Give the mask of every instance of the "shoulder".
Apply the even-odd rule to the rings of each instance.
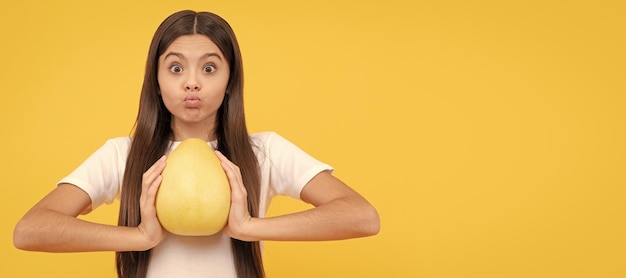
[[[276,132],[272,131],[261,131],[263,132],[258,132],[250,135],[251,141],[253,148],[258,148],[266,151],[270,149],[277,148],[287,145],[292,145],[292,143],[286,139]]]
[[[297,159],[303,156],[308,156],[301,148],[276,132],[272,131],[265,131],[263,132],[254,133],[250,136],[251,144],[257,156],[262,155],[269,157],[272,160],[281,159],[279,160],[290,159]]]
[[[259,161],[263,161],[274,155],[278,151],[282,150],[285,143],[283,142],[289,142],[277,133],[273,131],[262,131],[250,135],[250,142],[254,152],[259,160]]]
[[[264,131],[260,132],[254,133],[250,135],[251,140],[255,143],[260,142],[267,142],[271,140],[276,137],[280,137],[281,136],[277,133],[273,131]]]
[[[124,136],[122,137],[115,137],[107,139],[104,145],[106,146],[110,146],[120,150],[129,150],[132,142],[132,138],[128,136]]]
[[[132,141],[132,138],[129,136],[122,136],[118,137],[115,137],[107,139],[106,142],[109,143],[119,145],[130,145]]]
[[[122,137],[113,137],[106,140],[101,146],[97,152],[101,153],[103,155],[111,156],[115,155],[119,156],[124,157],[128,154],[132,143],[132,138],[128,136]]]

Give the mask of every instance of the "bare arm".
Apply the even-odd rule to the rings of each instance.
[[[245,241],[276,240],[310,241],[319,240],[335,240],[369,236],[379,233],[379,217],[375,208],[360,195],[328,172],[321,172],[308,182],[301,192],[301,199],[306,202],[312,204],[315,208],[291,214],[267,218],[252,218],[247,210],[246,193],[241,180],[238,167],[221,156],[224,167],[233,188],[231,212],[226,232],[232,237]]]
[[[157,163],[144,174],[144,183],[143,187],[146,194],[141,197],[143,222],[137,227],[127,227],[107,225],[84,221],[77,218],[80,213],[89,209],[91,205],[91,200],[87,193],[72,184],[61,184],[47,195],[30,210],[25,215],[17,224],[14,231],[14,245],[20,249],[34,251],[60,252],[103,251],[137,251],[150,249],[162,240],[163,235],[154,210],[154,196],[160,182],[160,174],[164,165]]]

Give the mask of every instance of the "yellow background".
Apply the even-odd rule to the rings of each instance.
[[[55,254],[18,251],[12,246],[12,227],[28,209],[108,138],[128,135],[133,125],[148,45],[155,28],[168,15],[180,9],[211,10],[229,20],[240,40],[246,72],[246,106],[250,131],[275,130],[316,157],[336,167],[336,175],[367,197],[379,210],[383,230],[375,237],[335,242],[267,242],[264,248],[268,277],[626,277],[626,188],[626,101],[625,8],[622,1],[321,1],[5,1],[0,12],[2,33],[0,74],[2,137],[0,254],[0,277],[114,277],[113,253]],[[101,207],[85,219],[107,223],[116,223],[118,204]],[[272,204],[272,215],[308,208],[292,199],[280,198]]]

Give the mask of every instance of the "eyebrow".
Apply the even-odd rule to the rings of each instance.
[[[174,52],[168,52],[163,59],[165,60],[170,56],[175,56],[181,59],[184,59],[185,57],[182,53]],[[208,57],[206,58],[213,57],[217,57],[221,62],[222,58],[218,53],[214,52],[209,52],[211,53],[207,53],[201,57]]]

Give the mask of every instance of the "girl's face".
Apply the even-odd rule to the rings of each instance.
[[[158,81],[163,101],[166,107],[172,115],[172,129],[176,140],[183,140],[189,137],[198,137],[208,140],[213,140],[213,133],[216,122],[216,114],[223,101],[230,73],[228,63],[219,48],[205,35],[194,34],[181,36],[174,40],[165,52],[159,57],[158,74]]]

